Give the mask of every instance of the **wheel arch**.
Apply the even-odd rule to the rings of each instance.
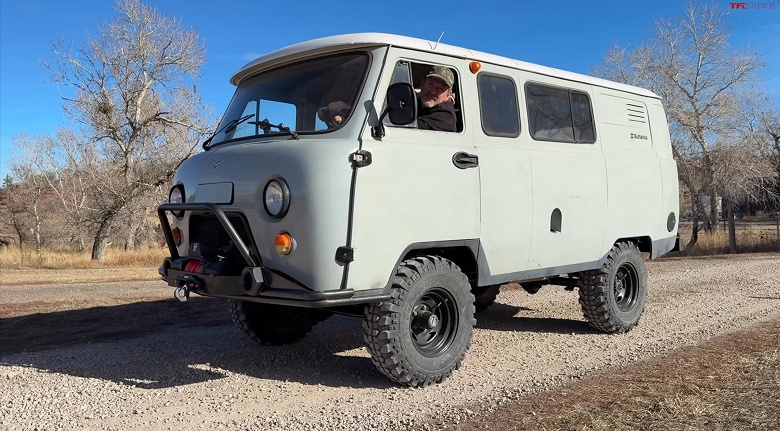
[[[404,261],[411,258],[427,255],[433,255],[445,258],[458,265],[463,273],[468,277],[470,282],[476,281],[478,274],[478,263],[477,258],[479,246],[479,242],[476,238],[472,240],[438,241],[439,242],[425,242],[410,244],[399,257],[393,271]],[[392,274],[388,284],[388,287],[392,281]]]
[[[628,242],[633,243],[639,248],[640,252],[652,254],[652,246],[653,242],[650,236],[637,236],[635,237],[624,237],[616,239],[610,246],[610,248],[616,245],[621,242]]]

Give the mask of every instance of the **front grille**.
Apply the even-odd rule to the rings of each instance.
[[[231,261],[244,261],[244,259],[226,231],[215,215],[211,214],[194,214],[190,216],[189,227],[189,239],[190,243],[200,243],[209,246],[205,248],[215,250],[218,255],[222,256]],[[256,257],[255,249],[247,222],[241,214],[227,214],[228,221],[232,224],[241,239],[250,251],[250,254]]]

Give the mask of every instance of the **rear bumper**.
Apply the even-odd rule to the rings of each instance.
[[[681,244],[681,239],[679,235],[667,237],[660,240],[654,240],[652,243],[651,255],[651,259],[655,259],[673,251],[678,251]]]
[[[323,308],[385,301],[390,299],[390,295],[382,289],[355,292],[351,289],[342,289],[323,291],[315,291],[286,275],[263,266],[258,257],[252,255],[249,248],[239,235],[221,208],[214,203],[189,203],[179,204],[168,203],[158,206],[158,216],[171,256],[165,260],[158,271],[169,286],[207,296],[273,304],[311,308]],[[197,256],[180,256],[166,215],[168,211],[180,212],[185,211],[200,211],[211,212],[219,221],[245,261],[245,265],[225,264],[216,259]],[[193,260],[199,261],[198,270],[193,271],[187,264]]]
[[[678,252],[685,251],[685,245],[683,244],[681,236],[678,234],[676,237],[675,243],[674,247],[669,251],[673,252]]]

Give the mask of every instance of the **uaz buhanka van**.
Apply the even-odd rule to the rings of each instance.
[[[664,109],[658,96],[644,89],[420,39],[382,34],[357,34],[323,38],[293,45],[262,56],[239,70],[230,81],[238,87],[215,133],[203,146],[205,150],[184,162],[176,174],[169,201],[157,209],[170,253],[159,271],[181,300],[191,293],[228,299],[233,321],[251,338],[261,344],[283,344],[300,340],[316,324],[335,313],[363,317],[364,340],[378,370],[401,385],[424,386],[442,381],[459,368],[471,343],[475,313],[493,304],[501,285],[515,281],[532,294],[545,284],[577,289],[583,314],[592,327],[608,333],[627,332],[637,325],[646,305],[647,280],[643,252],[652,260],[677,246],[678,181]],[[433,130],[420,124],[419,86],[434,74],[450,92],[451,131]],[[323,118],[324,107],[346,108],[338,117]]]

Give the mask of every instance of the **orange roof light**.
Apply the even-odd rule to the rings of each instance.
[[[291,253],[293,249],[293,240],[290,234],[285,232],[281,232],[275,236],[274,242],[276,251],[280,254],[287,255]]]
[[[474,74],[476,74],[481,68],[481,63],[478,61],[471,61],[469,65],[469,70]]]

